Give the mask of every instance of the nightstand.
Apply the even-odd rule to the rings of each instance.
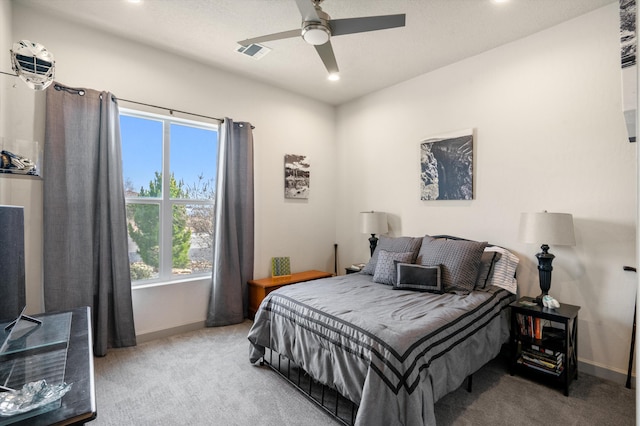
[[[518,301],[511,303],[510,372],[513,376],[517,372],[533,376],[544,380],[562,384],[565,396],[569,396],[569,386],[571,381],[578,378],[577,354],[578,350],[578,312],[581,307],[562,303],[558,309],[547,308],[537,305],[529,306],[525,303],[533,303],[533,298],[523,297]]]
[[[263,299],[271,292],[284,286],[296,283],[309,281],[317,279],[331,277],[332,273],[314,270],[311,270],[292,274],[289,276],[264,278],[262,279],[248,281],[249,299],[249,317],[253,319]]]

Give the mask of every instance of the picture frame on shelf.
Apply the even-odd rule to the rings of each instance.
[[[271,274],[273,278],[283,278],[290,277],[291,273],[290,258],[288,257],[273,257],[271,263]]]

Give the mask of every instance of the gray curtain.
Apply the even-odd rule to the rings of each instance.
[[[108,347],[132,346],[136,344],[132,305],[122,168],[118,105],[112,94],[88,89],[72,89],[56,83],[47,88],[45,138],[43,166],[44,190],[44,301],[46,312],[70,309],[81,306],[90,306],[92,310],[94,355],[105,356]]]
[[[248,294],[247,281],[252,279],[254,252],[254,205],[253,140],[251,123],[234,122],[226,117],[220,129],[218,157],[217,187],[216,191],[212,287],[206,322],[206,326],[223,326],[242,322],[248,313]]]

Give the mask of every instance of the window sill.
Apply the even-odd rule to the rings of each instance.
[[[161,287],[163,286],[180,284],[197,282],[210,281],[212,276],[210,275],[202,275],[195,277],[183,278],[179,278],[173,279],[169,281],[158,281],[149,283],[139,284],[132,284],[132,290],[145,289],[156,287]]]

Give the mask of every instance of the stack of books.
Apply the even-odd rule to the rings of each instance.
[[[531,316],[521,315],[523,314],[517,314],[517,320],[521,335],[528,336],[532,338],[538,339],[542,339],[542,331],[541,322],[540,318],[535,318]]]
[[[562,374],[564,367],[564,353],[544,348],[538,345],[532,344],[523,348],[519,360],[518,358],[518,363],[526,366],[555,376],[559,376]]]

